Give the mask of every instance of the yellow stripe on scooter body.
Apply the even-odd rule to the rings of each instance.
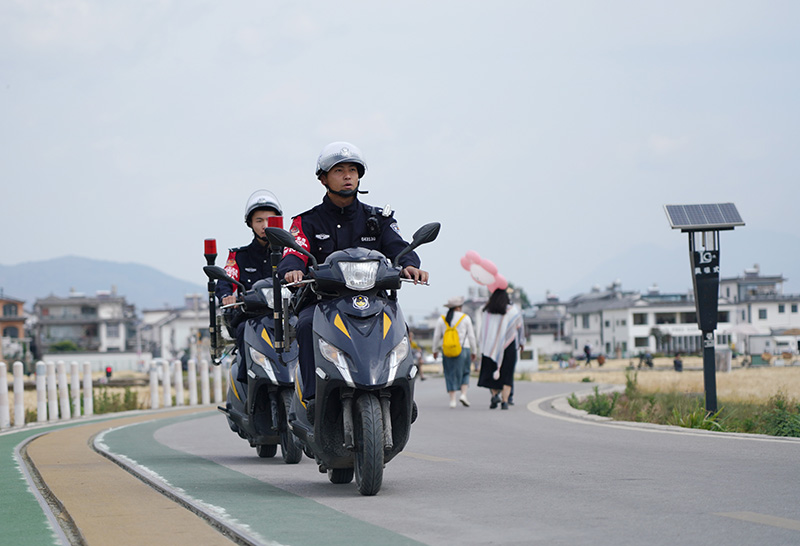
[[[384,312],[383,315],[383,338],[385,339],[387,335],[391,328],[392,322],[388,315]]]

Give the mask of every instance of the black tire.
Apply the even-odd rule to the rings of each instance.
[[[267,445],[269,444],[263,444],[261,445],[257,445],[256,448],[257,453],[260,458],[271,458],[275,456],[277,452],[277,444]]]
[[[285,389],[279,393],[282,399],[283,409],[280,420],[282,429],[280,434],[282,455],[283,459],[286,464],[296,464],[302,459],[303,451],[299,441],[288,427],[288,415],[290,410],[292,398],[292,391],[289,389]]]
[[[377,494],[382,485],[384,456],[383,449],[383,425],[380,404],[375,396],[370,394],[364,394],[357,399],[354,420],[355,445],[354,462],[355,479],[360,493],[366,496],[371,496]]]
[[[347,484],[353,481],[354,473],[354,468],[337,468],[335,469],[328,469],[327,472],[328,477],[331,483],[338,484]]]

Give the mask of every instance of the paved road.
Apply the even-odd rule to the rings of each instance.
[[[571,384],[518,383],[517,404],[508,411],[488,410],[488,394],[481,389],[470,390],[473,407],[449,409],[442,378],[418,383],[417,398],[421,411],[406,451],[387,466],[382,490],[377,497],[361,497],[353,484],[333,486],[308,458],[295,465],[285,465],[280,458],[261,460],[249,446],[228,430],[223,417],[216,412],[164,413],[161,418],[101,432],[94,443],[146,469],[155,480],[167,482],[165,489],[187,499],[196,510],[211,513],[234,528],[241,539],[264,544],[581,544],[800,544],[800,441],[739,436],[592,421],[553,412],[544,400],[591,386]],[[146,526],[153,533],[149,544],[190,543],[187,536]],[[213,531],[209,525],[185,510],[197,527]],[[30,453],[46,436],[31,442]]]

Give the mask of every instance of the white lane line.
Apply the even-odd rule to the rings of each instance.
[[[800,531],[800,521],[796,520],[756,513],[750,512],[730,512],[726,513],[717,513],[713,515],[736,519],[749,522],[767,525],[791,530]]]

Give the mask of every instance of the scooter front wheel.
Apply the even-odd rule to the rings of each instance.
[[[353,480],[354,472],[354,468],[337,468],[333,469],[328,469],[327,471],[328,477],[331,483],[338,484],[348,484]]]
[[[277,452],[277,444],[262,444],[256,446],[257,455],[261,458],[271,458],[275,456]]]
[[[282,456],[286,464],[296,464],[302,459],[303,451],[299,441],[288,427],[288,415],[290,410],[292,398],[292,391],[289,389],[284,389],[280,394],[283,407],[281,418],[281,434],[280,432]]]
[[[373,394],[363,394],[356,401],[356,413],[354,421],[355,444],[354,463],[355,478],[358,489],[362,495],[369,496],[377,494],[382,485],[384,460],[383,445],[383,423],[380,403]]]

